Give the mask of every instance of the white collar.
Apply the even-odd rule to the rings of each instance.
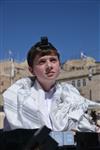
[[[56,88],[56,84],[47,92],[43,90],[43,89],[37,79],[36,81],[35,79],[34,86],[37,90],[41,90],[42,91],[46,94],[52,93],[53,94],[55,92]]]

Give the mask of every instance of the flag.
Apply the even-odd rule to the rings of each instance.
[[[82,51],[81,54],[81,59],[86,59],[87,57]]]

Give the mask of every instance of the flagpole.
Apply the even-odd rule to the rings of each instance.
[[[13,84],[14,80],[14,59],[12,57],[11,62],[11,86]]]
[[[15,76],[14,71],[15,71],[14,60],[12,56],[12,52],[13,51],[9,50],[9,57],[11,64],[10,79],[10,83],[12,86],[14,79],[14,74]]]

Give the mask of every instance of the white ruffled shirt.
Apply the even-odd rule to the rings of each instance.
[[[75,129],[79,131],[95,131],[96,126],[91,123],[91,119],[89,115],[85,113],[90,105],[99,105],[100,107],[100,104],[91,101],[81,96],[77,89],[72,86],[72,85],[65,83],[60,84],[58,83],[47,93],[43,90],[37,81],[31,80],[33,79],[28,77],[19,80],[6,90],[3,95],[4,101],[4,108],[5,114],[11,129],[23,128],[34,129],[39,128],[44,125],[45,125],[49,128],[50,128],[54,131],[64,131],[68,130]]]

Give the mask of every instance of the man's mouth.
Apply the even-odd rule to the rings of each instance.
[[[46,72],[47,75],[52,75],[50,76],[54,75],[55,72]]]

